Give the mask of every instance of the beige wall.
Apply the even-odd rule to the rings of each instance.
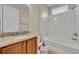
[[[27,9],[20,9],[20,22],[19,31],[29,31],[29,8],[27,6]]]
[[[0,5],[0,35],[2,31],[2,5]]]
[[[30,5],[29,9],[30,7],[30,17],[29,26],[29,28],[30,26],[29,31],[34,34],[39,34],[39,22],[40,24],[39,19],[39,5],[36,5],[32,4],[34,5]]]
[[[40,5],[40,33],[41,37],[49,35],[48,34],[48,26],[49,28],[48,23],[48,7],[45,5]]]

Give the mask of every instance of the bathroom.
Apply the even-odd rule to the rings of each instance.
[[[40,38],[42,42],[43,43],[44,43],[46,47],[41,48],[41,51],[39,52],[43,53],[56,54],[54,53],[59,54],[78,54],[79,52],[79,47],[78,49],[79,45],[79,42],[78,37],[79,39],[78,35],[79,31],[79,21],[78,17],[79,13],[78,15],[79,5],[78,4],[74,5],[76,4],[72,4],[66,5],[68,4],[64,5],[66,4],[60,4],[58,5],[47,5],[48,9],[47,8],[47,13],[45,14],[47,14],[46,16],[43,12],[40,22],[41,23],[40,26]],[[43,8],[44,12],[45,12],[45,11]]]
[[[79,14],[79,4],[0,4],[0,54],[79,54],[79,47],[78,49],[79,45],[79,18],[78,20]],[[17,49],[19,49],[20,47],[21,49],[17,51]],[[34,45],[33,47],[31,46]]]

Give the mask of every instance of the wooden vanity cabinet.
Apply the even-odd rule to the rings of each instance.
[[[0,54],[36,54],[37,52],[37,37],[35,37],[30,39],[17,43],[4,47],[3,46],[0,50]]]
[[[37,52],[37,37],[35,37],[30,39],[29,39],[23,42],[23,54],[36,54]]]
[[[37,39],[36,41],[37,38],[36,37],[28,40],[27,41],[27,54],[36,54],[37,52]]]
[[[27,54],[27,42],[25,40],[23,43],[23,53],[21,54]]]
[[[0,49],[0,55],[1,53],[1,47]]]
[[[18,43],[4,48],[2,48],[2,54],[22,54],[22,42],[20,43]]]

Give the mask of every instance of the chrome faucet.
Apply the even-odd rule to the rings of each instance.
[[[72,34],[77,37],[79,35],[76,33]]]
[[[77,41],[77,38],[73,38],[71,39]]]

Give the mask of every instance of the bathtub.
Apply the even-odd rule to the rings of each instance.
[[[59,41],[54,40],[50,40],[50,38],[48,38],[44,37],[43,40],[44,43],[50,47],[48,48],[52,48],[52,51],[53,49],[56,53],[61,54],[79,54],[79,47],[76,45],[69,44]]]

